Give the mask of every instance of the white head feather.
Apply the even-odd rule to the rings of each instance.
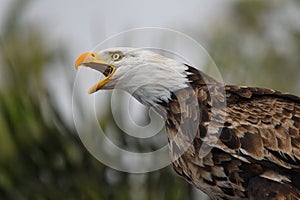
[[[122,48],[109,49],[99,52],[98,57],[108,63],[116,67],[116,71],[111,77],[109,82],[102,87],[102,89],[111,89],[115,88],[127,91],[144,104],[153,105],[158,102],[164,101],[166,102],[170,101],[171,93],[188,86],[187,71],[188,67],[179,61],[167,58],[151,51],[139,49],[122,47]],[[122,55],[122,59],[114,62],[111,58],[112,52],[118,52]]]

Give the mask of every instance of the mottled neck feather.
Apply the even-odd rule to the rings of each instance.
[[[193,88],[200,87],[202,87],[206,85],[215,85],[220,84],[220,83],[211,77],[207,75],[201,71],[189,65],[185,64],[188,68],[186,71],[188,75],[187,76],[189,83]]]
[[[191,90],[196,90],[196,88],[206,87],[209,85],[218,85],[222,84],[220,83],[211,77],[207,75],[201,71],[193,67],[186,64],[184,65],[188,68],[185,71],[187,80],[186,83],[186,87],[175,91],[170,91],[170,97],[167,102],[164,100],[155,102],[155,104],[150,106],[152,106],[164,119],[167,115],[167,111],[170,107],[171,104],[173,104],[178,101],[178,96],[185,94],[186,93],[192,94]],[[188,91],[184,93],[182,90]]]

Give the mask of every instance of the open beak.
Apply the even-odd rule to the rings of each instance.
[[[109,79],[114,73],[116,69],[115,67],[104,61],[98,58],[98,53],[96,52],[86,52],[77,57],[77,58],[75,62],[75,68],[76,70],[81,66],[89,67],[98,71],[102,73],[105,77],[105,78],[101,80],[92,86],[88,91],[89,94],[91,94],[101,89],[104,85],[110,81]]]

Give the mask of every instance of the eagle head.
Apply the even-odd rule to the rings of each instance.
[[[102,73],[105,77],[90,88],[88,92],[91,94],[101,89],[121,89],[127,91],[142,103],[148,105],[154,105],[160,102],[167,102],[170,100],[172,92],[188,87],[188,66],[179,61],[165,57],[152,51],[148,50],[134,48],[120,47],[121,48],[108,49],[98,52],[87,52],[82,54],[76,59],[75,66],[76,70],[80,66],[84,66],[89,67]]]

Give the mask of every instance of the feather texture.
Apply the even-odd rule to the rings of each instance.
[[[300,101],[299,97],[269,89],[223,85],[214,80],[201,72],[189,67],[189,78],[191,87],[176,91],[172,100],[164,106],[167,120],[166,124],[170,145],[171,155],[175,171],[191,183],[215,199],[300,199],[300,138],[299,134],[300,124]]]

